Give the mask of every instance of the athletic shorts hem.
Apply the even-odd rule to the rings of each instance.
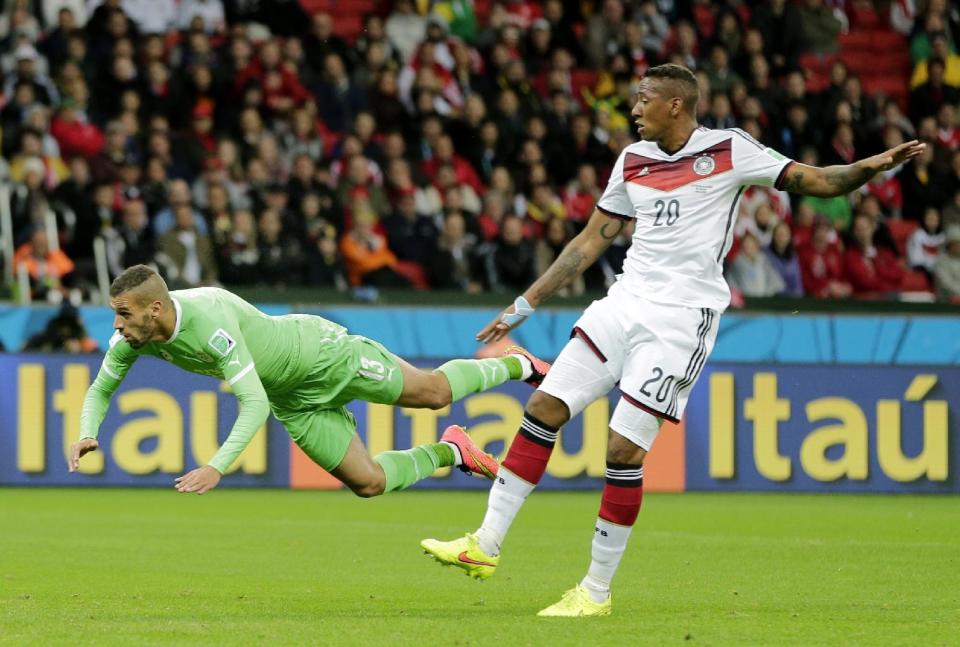
[[[679,419],[656,409],[634,398],[621,390],[621,394],[624,400],[630,404],[655,416],[676,424],[679,423]]]

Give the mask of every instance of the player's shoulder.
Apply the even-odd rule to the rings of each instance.
[[[219,308],[242,305],[246,303],[242,298],[225,289],[217,287],[200,287],[171,291],[171,296],[186,309],[191,311],[191,315],[195,312],[208,315],[216,315]]]

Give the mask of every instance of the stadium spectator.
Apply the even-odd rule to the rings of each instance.
[[[945,245],[935,261],[933,271],[937,293],[941,299],[956,303],[960,300],[960,227],[952,226],[945,232]]]
[[[410,261],[423,265],[432,253],[437,241],[438,231],[432,217],[418,214],[416,206],[415,189],[411,186],[400,190],[394,211],[382,221],[386,234],[389,247],[396,255],[399,260]]]
[[[928,78],[926,82],[918,86],[911,91],[909,97],[909,115],[914,122],[918,122],[925,117],[935,115],[944,104],[957,104],[960,99],[960,90],[945,83],[946,62],[941,58],[930,58],[928,62]]]
[[[190,188],[185,180],[173,180],[168,184],[166,199],[166,206],[155,215],[152,224],[155,235],[159,238],[175,226],[175,209],[180,206],[185,205],[192,209]],[[208,231],[206,220],[200,217],[198,213],[194,213],[193,224],[199,233],[206,235]]]
[[[50,248],[47,231],[39,226],[32,230],[28,240],[16,249],[13,260],[15,271],[19,274],[24,271],[28,277],[31,299],[45,299],[55,302],[61,301],[73,286],[75,277],[74,272],[75,264],[62,250]]]
[[[872,297],[885,295],[897,291],[901,284],[904,274],[900,261],[890,250],[874,244],[875,225],[868,216],[859,214],[852,219],[850,244],[844,254],[845,269],[855,295],[862,297]]]
[[[375,231],[376,214],[368,206],[353,212],[350,227],[340,240],[340,252],[344,261],[344,266],[350,285],[354,286],[393,287],[408,287],[410,282],[395,270],[398,260],[393,251],[389,248],[386,238]]]
[[[487,283],[494,291],[515,291],[524,289],[536,276],[535,257],[533,245],[525,238],[523,223],[517,216],[510,214],[504,217],[501,223],[500,235],[491,253],[486,256]]]
[[[798,251],[804,292],[808,295],[820,298],[845,298],[851,295],[852,287],[846,278],[843,256],[836,243],[831,241],[834,231],[826,221],[821,220],[814,226],[809,244]]]
[[[257,243],[258,255],[257,276],[261,284],[272,285],[295,285],[303,283],[307,261],[302,244],[292,232],[287,231],[280,209],[269,207],[259,216]]]
[[[570,242],[574,235],[572,224],[566,220],[558,217],[553,217],[546,222],[543,235],[536,243],[536,269],[537,275],[542,274],[556,259],[565,246]],[[585,281],[582,276],[578,276],[567,286],[558,291],[558,296],[567,296],[584,294],[585,288]]]
[[[903,196],[903,218],[919,222],[927,207],[941,205],[944,199],[939,174],[934,166],[934,149],[933,145],[928,145],[919,157],[906,164],[897,176],[900,182]]]
[[[785,288],[785,283],[761,247],[760,243],[753,234],[748,232],[741,239],[739,252],[729,267],[727,278],[731,288],[738,291],[746,297],[770,297],[781,293]]]
[[[941,223],[940,211],[933,207],[928,207],[924,214],[921,226],[915,230],[908,240],[906,250],[907,263],[910,268],[921,271],[931,278],[935,262],[945,244],[945,236]]]
[[[99,352],[96,341],[92,339],[86,331],[77,308],[66,302],[60,309],[47,323],[43,331],[31,336],[25,343],[22,351],[27,352],[60,353],[78,354]]]
[[[104,238],[107,263],[111,277],[116,277],[126,268],[136,264],[152,264],[156,251],[156,242],[149,225],[145,202],[138,199],[127,199],[122,208],[122,220],[118,226],[105,229]]]
[[[482,284],[477,280],[478,250],[476,237],[467,232],[466,220],[462,212],[454,210],[446,212],[443,222],[443,227],[433,248],[426,258],[424,263],[430,286],[437,289],[451,289],[473,294],[482,291]]]
[[[764,250],[770,263],[779,275],[783,283],[783,289],[778,293],[784,296],[797,297],[803,296],[802,275],[799,262],[799,258],[794,246],[790,225],[785,222],[780,222],[774,227],[772,241]]]
[[[216,284],[218,273],[210,238],[195,224],[203,218],[196,216],[189,202],[178,202],[172,205],[172,215],[175,225],[159,237],[156,259],[171,283],[186,287],[193,287]]]

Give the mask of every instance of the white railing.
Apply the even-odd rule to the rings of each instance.
[[[60,250],[59,234],[56,214],[52,209],[48,209],[45,214],[44,219],[44,223],[49,249],[51,252]]]
[[[102,236],[98,236],[94,239],[93,246],[99,296],[102,304],[109,304],[109,293],[110,279],[109,275],[105,241]]]
[[[10,200],[11,192],[9,183],[0,181],[0,242],[2,246],[1,251],[4,263],[3,274],[4,282],[8,285],[12,285],[15,279],[14,260],[14,241]]]
[[[21,262],[17,267],[18,301],[21,305],[29,305],[32,301],[32,292],[29,272],[25,263]]]

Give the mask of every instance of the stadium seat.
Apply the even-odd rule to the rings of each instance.
[[[883,28],[885,26],[880,16],[872,6],[859,3],[853,3],[847,10],[847,14],[850,24],[852,30],[866,30]]]
[[[903,277],[900,288],[902,292],[928,292],[932,289],[927,275],[920,271],[908,270]]]
[[[840,56],[835,54],[827,55],[819,55],[811,53],[803,53],[799,59],[799,63],[802,69],[807,70],[815,74],[828,74],[832,65]]]
[[[842,51],[855,50],[863,50],[872,48],[873,32],[869,31],[852,31],[838,36],[838,43]]]
[[[878,30],[872,32],[870,46],[875,52],[882,53],[893,53],[900,52],[906,55],[907,51],[906,48],[907,44],[905,38],[897,32],[886,30]]]
[[[874,72],[878,68],[876,56],[872,51],[866,50],[846,50],[841,53],[840,58],[847,66],[852,75],[860,76]]]

